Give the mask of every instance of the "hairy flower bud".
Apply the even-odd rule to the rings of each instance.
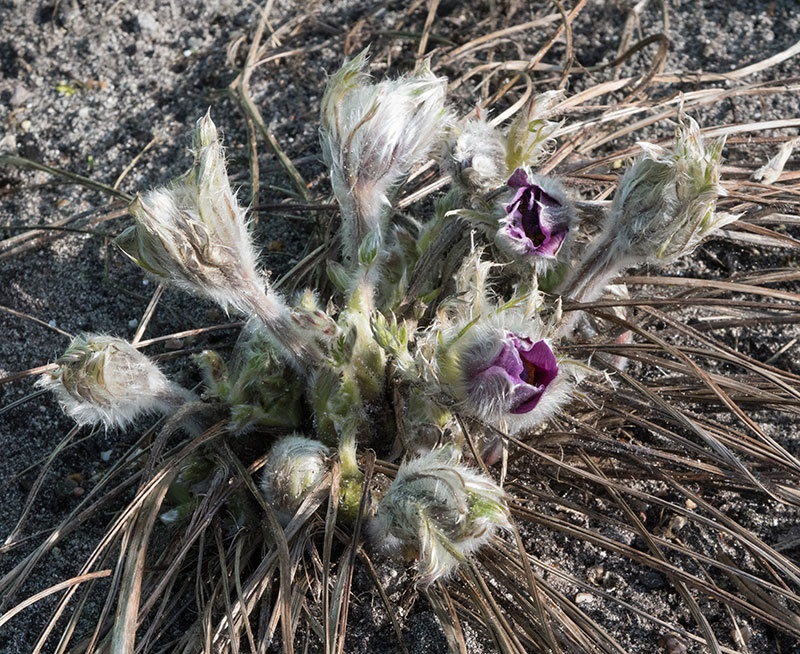
[[[155,189],[137,198],[129,209],[137,221],[117,238],[116,243],[133,261],[152,274],[189,291],[207,296],[225,308],[233,307],[245,313],[249,307],[246,297],[263,285],[256,264],[257,258],[248,232],[245,211],[237,202],[228,180],[222,147],[213,122],[208,114],[198,121],[194,136],[195,162],[189,172],[175,180],[166,187]]]
[[[471,120],[455,132],[447,144],[447,150],[443,165],[443,169],[451,174],[454,181],[468,191],[485,193],[502,185],[507,177],[506,156],[506,139],[499,131],[484,120]]]
[[[194,137],[195,162],[191,169],[166,187],[155,189],[136,199],[129,209],[136,220],[135,225],[125,230],[115,241],[122,251],[145,270],[188,291],[208,297],[226,309],[232,308],[249,315],[256,314],[269,331],[272,340],[295,367],[300,368],[319,362],[321,357],[317,344],[297,327],[289,309],[281,297],[267,287],[257,269],[257,257],[248,232],[245,210],[238,205],[226,172],[223,149],[213,122],[208,114],[197,122]]]
[[[640,144],[644,151],[642,156],[622,177],[610,211],[608,230],[614,234],[622,254],[638,262],[657,264],[669,263],[694,249],[706,235],[737,218],[726,214],[715,214],[716,199],[725,192],[719,184],[720,175],[719,170],[724,138],[716,140],[709,148],[703,144],[698,125],[689,117],[677,127],[675,141],[672,151],[650,144]]]
[[[696,121],[685,117],[676,129],[676,136],[672,151],[650,144],[640,144],[644,152],[622,177],[604,228],[558,291],[579,301],[590,301],[600,295],[610,279],[623,269],[642,264],[661,265],[672,262],[691,251],[707,236],[717,229],[736,220],[737,216],[715,212],[717,197],[725,193],[719,183],[721,152],[725,139],[716,140],[710,147],[704,146]]]
[[[190,393],[171,383],[152,361],[124,340],[104,335],[84,334],[74,338],[65,352],[56,362],[58,367],[53,371],[44,374],[37,383],[42,388],[53,391],[65,412],[82,425],[86,424],[124,427],[141,414],[154,411],[169,412],[191,397]]]
[[[526,169],[521,168],[516,170],[507,183],[514,192],[513,200],[503,205],[505,216],[501,219],[495,238],[497,246],[517,262],[526,262],[535,268],[538,274],[543,273],[559,259],[563,259],[567,256],[576,218],[576,214],[561,185],[555,179],[534,175]]]
[[[289,523],[302,503],[309,494],[321,481],[328,469],[329,449],[318,441],[296,435],[283,437],[272,446],[262,473],[260,487],[268,504],[274,509],[280,523],[285,527]]]
[[[329,169],[334,194],[342,209],[342,234],[345,256],[355,265],[358,249],[365,236],[371,232],[382,233],[384,220],[390,206],[390,195],[409,173],[412,167],[423,160],[436,145],[446,121],[444,101],[447,80],[434,76],[424,61],[410,77],[370,84],[366,71],[367,50],[343,65],[330,79],[323,97],[320,132],[323,153]]]
[[[419,583],[427,585],[450,573],[470,554],[491,540],[496,531],[509,526],[509,512],[505,502],[503,490],[490,478],[459,463],[459,453],[456,447],[444,447],[402,463],[392,484],[379,502],[369,526],[370,535],[375,547],[391,555],[419,556]]]

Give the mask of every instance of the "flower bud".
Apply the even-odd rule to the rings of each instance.
[[[170,412],[191,396],[188,392],[171,383],[153,362],[124,340],[104,335],[85,334],[74,338],[65,352],[56,362],[57,369],[42,375],[36,385],[54,392],[64,411],[81,425],[102,424],[107,428],[113,426],[124,427],[142,414],[153,411]]]
[[[296,435],[283,437],[272,446],[262,473],[260,488],[267,502],[275,511],[279,522],[284,526],[288,525],[305,498],[316,488],[328,470],[328,461],[329,449],[320,442]]]
[[[433,75],[424,61],[410,77],[370,84],[365,69],[367,62],[366,49],[331,76],[322,100],[321,143],[325,160],[329,168],[333,190],[342,210],[342,235],[346,258],[356,264],[359,245],[369,232],[383,232],[383,221],[388,212],[391,194],[416,164],[421,162],[433,149],[447,120],[444,103],[447,80]]]
[[[513,200],[503,206],[506,214],[500,221],[495,240],[498,247],[516,262],[526,262],[536,269],[537,274],[542,274],[558,260],[567,258],[576,220],[576,214],[560,183],[551,178],[534,175],[524,168],[516,170],[507,183],[514,192]]]
[[[537,167],[545,157],[554,141],[554,134],[564,122],[547,120],[555,113],[556,107],[563,99],[564,91],[548,91],[534,96],[508,127],[506,142],[506,163],[508,172],[524,166]]]
[[[152,274],[191,292],[208,297],[226,309],[232,308],[249,315],[256,314],[269,331],[272,342],[281,348],[283,356],[299,370],[320,362],[322,355],[317,344],[298,328],[285,301],[265,285],[257,269],[257,258],[248,232],[244,209],[238,205],[227,176],[222,146],[209,114],[198,121],[194,135],[195,161],[191,170],[166,187],[153,190],[137,198],[129,208],[137,222],[114,240],[118,247],[137,264]]]
[[[505,503],[503,490],[496,485],[492,479],[459,463],[459,453],[456,447],[444,447],[402,463],[392,484],[379,502],[369,526],[369,532],[375,547],[390,555],[419,556],[419,583],[426,585],[450,573],[471,553],[490,541],[498,529],[508,528],[509,522],[509,511]]]
[[[474,120],[468,122],[452,136],[447,145],[447,151],[443,164],[444,170],[450,173],[454,181],[469,192],[488,192],[502,185],[508,174],[506,164],[506,140],[499,131],[484,120]]]
[[[717,229],[736,220],[737,216],[715,212],[717,197],[725,193],[719,183],[721,154],[725,139],[718,139],[709,147],[704,146],[696,121],[685,117],[676,129],[675,143],[671,151],[651,144],[639,143],[645,153],[626,172],[621,179],[603,231],[586,251],[578,264],[558,288],[558,292],[585,303],[599,297],[609,281],[622,270],[641,264],[662,265],[669,263],[690,252],[707,236]],[[574,320],[564,325],[565,332],[572,328]]]
[[[644,154],[622,177],[610,211],[608,233],[612,235],[619,253],[633,263],[666,264],[693,250],[704,237],[718,228],[735,220],[735,216],[715,213],[717,197],[725,193],[719,183],[721,154],[725,138],[718,139],[709,148],[703,144],[698,125],[689,117],[677,127],[675,142],[672,151],[650,144],[641,143]]]
[[[189,172],[175,180],[166,187],[155,189],[136,199],[129,209],[137,223],[123,232],[115,241],[122,251],[136,263],[152,274],[189,291],[207,296],[225,308],[233,307],[245,313],[249,307],[246,296],[263,285],[257,272],[256,257],[247,228],[244,209],[239,206],[229,184],[222,147],[213,122],[208,114],[198,121],[194,136],[195,162]]]

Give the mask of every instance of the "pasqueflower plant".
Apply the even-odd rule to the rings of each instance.
[[[564,354],[570,338],[557,296],[543,294],[541,288],[585,300],[601,294],[613,275],[633,265],[675,260],[732,217],[715,214],[722,143],[705,146],[692,119],[682,119],[673,147],[642,146],[643,155],[626,172],[594,243],[579,238],[578,194],[565,183],[535,169],[561,123],[553,120],[563,95],[553,92],[534,97],[507,127],[486,120],[459,121],[446,102],[446,80],[434,75],[425,61],[408,77],[374,82],[369,76],[367,52],[362,52],[331,76],[321,104],[321,147],[341,214],[340,255],[325,264],[334,290],[328,297],[312,288],[293,298],[282,296],[265,281],[248,225],[247,210],[239,204],[229,181],[221,142],[209,113],[195,127],[193,165],[184,176],[138,197],[129,209],[135,222],[116,241],[132,260],[161,281],[208,298],[250,319],[230,358],[209,350],[196,357],[206,380],[201,400],[179,389],[131,345],[117,339],[88,336],[75,343],[42,380],[78,422],[122,426],[149,409],[167,411],[181,402],[206,402],[222,417],[232,446],[262,449],[261,492],[285,528],[311,492],[328,481],[338,504],[327,515],[349,525],[367,523],[372,545],[389,557],[418,560],[418,581],[426,586],[453,573],[478,550],[507,531],[513,521],[504,489],[482,466],[498,460],[466,446],[467,430],[503,449],[507,436],[521,438],[543,428],[559,412],[568,412],[570,399],[591,367]],[[435,208],[398,219],[393,203],[397,191],[414,170],[438,155],[453,187],[436,199]],[[364,461],[370,450],[400,466],[367,476]],[[557,281],[544,279],[558,268]]]

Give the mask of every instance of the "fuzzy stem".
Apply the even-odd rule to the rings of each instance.
[[[417,299],[425,284],[431,281],[430,275],[452,249],[456,242],[463,237],[467,224],[463,219],[457,218],[447,220],[443,218],[433,227],[428,246],[418,259],[413,271],[411,281],[408,287],[404,298],[401,303],[401,307],[409,306]]]
[[[357,516],[363,490],[363,475],[358,466],[356,435],[354,430],[348,429],[341,436],[339,447],[339,457],[341,464],[341,483],[339,503],[339,511],[346,520],[353,521]]]
[[[254,289],[250,292],[245,294],[245,299],[250,309],[259,319],[266,329],[269,337],[295,369],[301,372],[311,370],[318,367],[324,363],[325,358],[320,348],[315,342],[308,340],[307,336],[301,332],[292,317],[291,310],[279,296],[273,292]]]
[[[610,280],[621,272],[635,263],[629,257],[625,257],[614,244],[613,238],[607,236],[598,240],[579,266],[565,281],[558,290],[558,294],[578,302],[590,302],[595,300],[600,296]],[[579,312],[572,312],[562,325],[560,331],[562,335],[569,334],[572,330],[580,314]]]
[[[194,415],[184,412],[184,415],[180,416],[181,410],[187,405],[200,402],[200,398],[195,394],[176,383],[170,381],[170,386],[168,391],[159,396],[160,405],[159,409],[165,418],[175,417],[179,419],[180,425],[190,437],[198,437],[205,430],[205,426]]]

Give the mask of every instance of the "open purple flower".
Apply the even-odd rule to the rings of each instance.
[[[557,256],[569,233],[572,220],[572,210],[560,185],[552,179],[532,175],[522,168],[518,168],[512,175],[506,184],[517,191],[510,203],[503,205],[506,215],[501,219],[497,235],[498,245],[503,249],[517,256],[553,259]]]
[[[531,412],[537,405],[548,388],[558,375],[558,367],[554,353],[546,341],[541,340],[534,343],[530,339],[508,332],[503,340],[499,351],[489,366],[472,374],[470,399],[485,400],[486,394],[493,394],[507,412],[514,414],[523,414]]]

